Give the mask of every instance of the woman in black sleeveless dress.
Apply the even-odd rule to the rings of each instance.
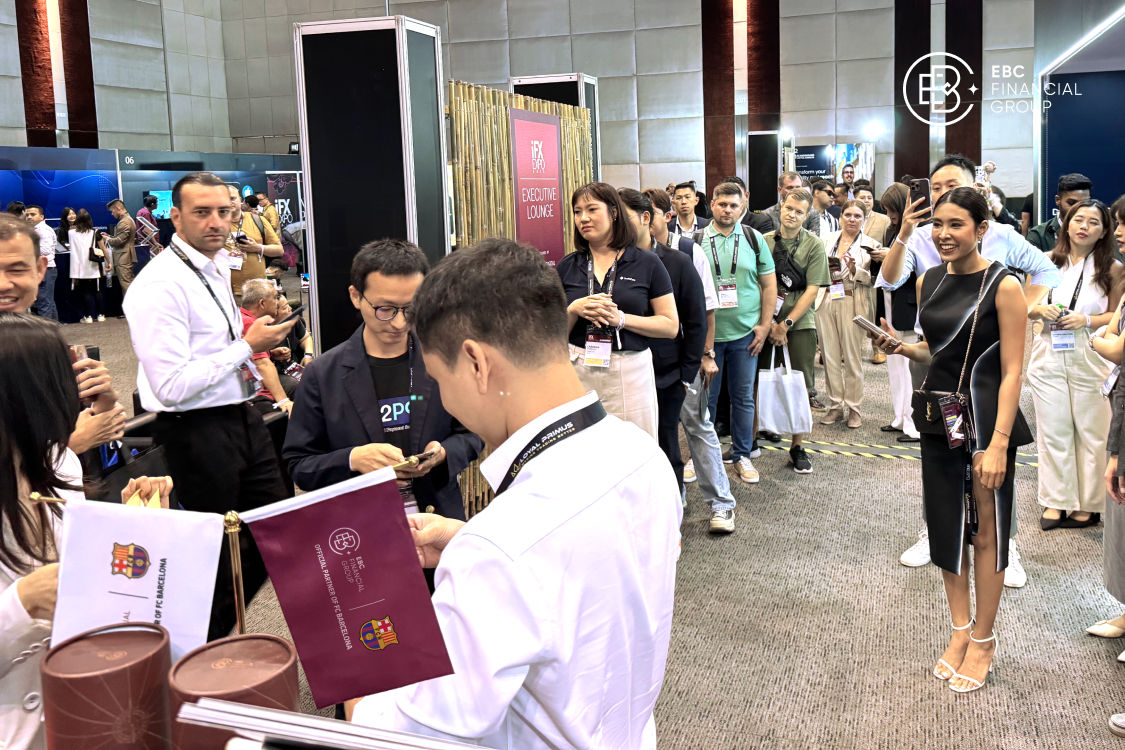
[[[1013,495],[1015,447],[1030,441],[1030,432],[1018,408],[1026,322],[1026,305],[1020,284],[1000,263],[991,263],[979,254],[979,243],[987,228],[988,206],[982,195],[972,188],[958,188],[943,195],[935,205],[932,233],[943,263],[929,270],[918,281],[919,317],[926,341],[895,346],[886,336],[876,342],[886,350],[930,366],[922,398],[916,393],[914,422],[922,433],[921,445],[924,501],[933,562],[941,568],[955,633],[934,669],[934,676],[947,681],[956,693],[980,689],[989,673],[996,644],[993,627],[1003,587]],[[936,392],[964,394],[976,434],[958,447],[950,447]],[[976,618],[972,618],[967,543],[972,545],[977,601]]]

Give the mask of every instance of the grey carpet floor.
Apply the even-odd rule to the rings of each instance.
[[[921,523],[920,463],[902,458],[868,458],[858,454],[911,455],[877,427],[890,421],[886,367],[867,364],[863,428],[815,426],[809,448],[843,453],[813,453],[814,473],[802,477],[792,473],[785,450],[766,450],[755,463],[763,477],[758,485],[745,485],[731,474],[738,505],[736,533],[722,538],[707,534],[708,513],[694,485],[689,485],[672,639],[664,687],[656,712],[661,748],[872,749],[982,748],[1088,750],[1125,746],[1105,729],[1108,714],[1125,709],[1125,667],[1114,659],[1125,643],[1086,636],[1086,626],[1125,611],[1101,586],[1101,529],[1041,531],[1038,526],[1034,445],[1023,449],[1016,477],[1020,532],[1017,541],[1030,582],[1021,590],[1005,589],[997,630],[999,642],[994,671],[983,691],[957,696],[929,673],[951,634],[939,572],[932,566],[911,570],[898,564],[898,555],[914,542]],[[131,392],[136,369],[123,320],[65,328],[71,343],[100,343],[122,393]],[[252,603],[247,614],[253,631],[288,634],[271,588],[267,584]],[[314,710],[302,677],[302,708]],[[1025,388],[1024,409],[1031,423],[1035,418]]]

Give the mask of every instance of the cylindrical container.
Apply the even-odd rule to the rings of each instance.
[[[248,634],[233,636],[211,642],[185,655],[173,667],[168,678],[173,704],[173,744],[176,750],[211,750],[225,746],[226,741],[235,735],[229,732],[193,725],[176,720],[180,705],[207,697],[264,707],[293,711],[297,709],[297,654],[294,646],[287,640],[269,634]]]
[[[170,730],[166,676],[171,665],[169,633],[160,626],[148,623],[122,623],[93,629],[53,646],[40,665],[47,746],[51,750],[75,750],[88,747],[110,747],[120,750],[165,750],[169,747]]]

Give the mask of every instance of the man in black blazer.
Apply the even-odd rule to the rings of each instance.
[[[298,401],[291,415],[282,456],[296,485],[305,490],[312,490],[397,463],[414,454],[433,453],[415,469],[397,472],[406,507],[464,520],[463,500],[455,477],[479,454],[483,441],[463,428],[444,410],[437,385],[427,374],[417,340],[410,330],[405,314],[430,265],[422,252],[414,244],[397,240],[381,240],[363,246],[352,262],[350,294],[352,304],[360,311],[364,324],[346,341],[313,360],[303,373]]]

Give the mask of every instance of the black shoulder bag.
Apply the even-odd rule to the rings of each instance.
[[[780,233],[774,235],[773,257],[775,269],[775,276],[777,280],[779,291],[783,291],[787,294],[796,291],[803,291],[807,286],[805,270],[796,263],[792,255],[784,247],[781,243]],[[779,245],[782,252],[777,252]]]

